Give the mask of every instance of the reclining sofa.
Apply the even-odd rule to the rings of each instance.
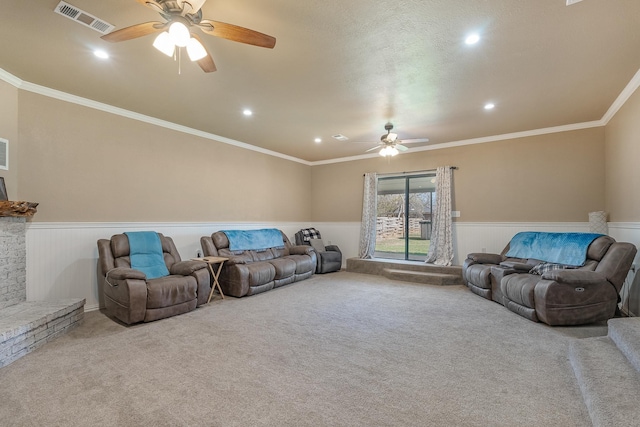
[[[293,246],[285,234],[276,229],[279,234],[278,243],[268,247],[258,247],[266,245],[256,244],[257,249],[234,249],[227,234],[240,233],[250,242],[259,238],[252,238],[264,230],[249,230],[245,231],[231,230],[214,232],[211,236],[203,236],[200,240],[204,256],[216,256],[225,257],[229,260],[224,262],[220,274],[219,281],[225,295],[239,297],[252,295],[311,277],[314,273],[316,268],[316,254],[311,246]]]
[[[637,251],[636,247],[630,243],[616,242],[613,238],[603,235],[591,235],[590,243],[585,244],[584,261],[578,265],[558,263],[556,258],[550,261],[541,258],[553,258],[564,249],[574,250],[575,246],[570,241],[572,237],[585,238],[586,233],[541,233],[528,232],[516,234],[500,254],[480,253],[470,253],[462,265],[463,280],[470,290],[483,297],[501,304],[516,313],[533,321],[554,325],[577,325],[602,321],[614,317],[619,299],[619,292],[629,271]],[[551,250],[534,251],[529,253],[537,257],[527,256],[527,250],[511,251],[515,240],[519,244],[537,235],[544,235],[558,242],[568,242],[565,247],[556,244]]]

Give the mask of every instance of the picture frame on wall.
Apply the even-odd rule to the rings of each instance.
[[[4,177],[0,177],[0,201],[7,201],[8,199],[8,197],[4,179]]]

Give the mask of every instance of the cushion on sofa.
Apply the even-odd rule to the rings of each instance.
[[[318,252],[324,252],[325,250],[325,246],[323,240],[319,238],[313,238],[315,239],[310,239],[309,242],[314,249]]]
[[[294,260],[283,258],[269,260],[269,263],[273,265],[275,269],[275,279],[277,280],[294,276],[296,271],[296,263]]]

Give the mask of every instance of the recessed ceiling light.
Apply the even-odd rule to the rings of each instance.
[[[93,52],[96,57],[103,59],[108,59],[109,57],[108,53],[103,50],[96,50]]]
[[[491,110],[495,108],[495,104],[493,103],[488,103],[484,105],[484,109],[487,110]]]
[[[319,138],[315,138],[314,141],[316,143],[321,143],[322,141],[322,139],[318,137]]]
[[[243,111],[243,115],[248,116],[252,116],[253,112],[249,109],[244,109]]]
[[[468,45],[472,45],[478,43],[479,39],[480,41],[480,36],[477,34],[475,33],[470,35],[465,39],[465,43]]]

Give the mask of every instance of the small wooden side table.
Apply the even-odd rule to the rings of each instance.
[[[212,298],[215,289],[217,288],[223,300],[224,299],[224,295],[219,283],[218,279],[223,265],[229,258],[224,257],[212,256],[207,257],[199,258],[193,258],[190,260],[197,261],[201,261],[207,263],[209,269],[212,275],[213,281],[207,303],[209,303]],[[217,269],[214,273],[213,264],[219,264]]]

